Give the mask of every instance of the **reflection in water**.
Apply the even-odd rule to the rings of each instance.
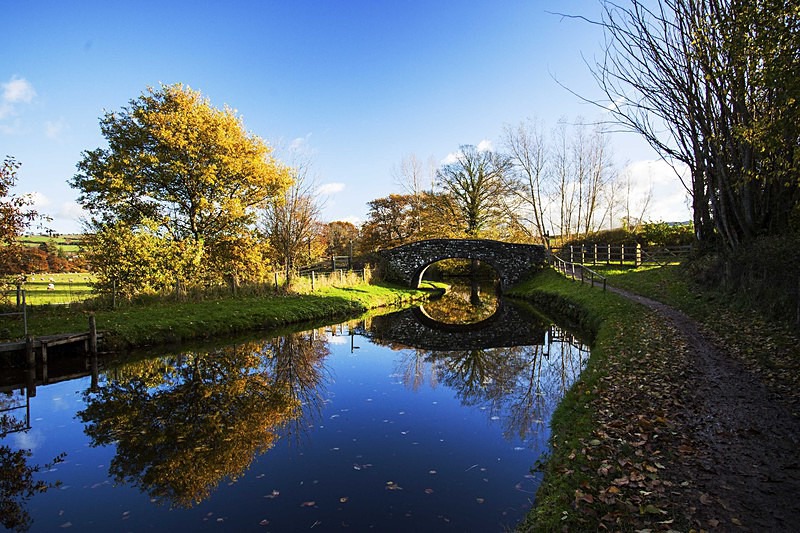
[[[42,466],[27,464],[31,454],[30,450],[24,449],[15,450],[11,446],[4,444],[0,446],[0,523],[7,529],[18,531],[27,531],[31,525],[32,520],[26,508],[27,501],[36,494],[58,486],[59,482],[49,483],[34,480],[34,474],[49,469],[55,464],[63,460],[63,454],[55,458],[51,464]],[[29,410],[22,419],[14,412],[29,406],[21,404],[21,399],[15,390],[0,394],[0,439],[17,432],[26,432],[30,429]]]
[[[482,293],[479,280],[474,279],[469,283],[453,283],[444,295],[440,298],[427,303],[423,307],[425,313],[433,319],[444,324],[473,324],[491,317],[497,310],[499,303],[499,299],[494,292]],[[485,280],[486,284],[491,287],[496,286],[496,282]]]
[[[252,343],[220,349],[210,353],[184,353],[177,356],[146,360],[120,369],[97,392],[85,392],[86,408],[79,413],[94,447],[116,443],[116,455],[111,461],[110,472],[117,482],[127,482],[144,490],[152,497],[180,507],[188,507],[205,499],[223,478],[234,480],[245,471],[255,457],[274,445],[277,430],[298,415],[300,403],[317,384],[313,382],[315,362],[325,355],[313,353],[313,343],[305,345],[296,334],[265,345]]]
[[[498,348],[444,351],[409,349],[404,351],[398,371],[407,387],[417,391],[427,380],[432,388],[441,383],[455,390],[461,402],[466,405],[479,407],[486,410],[492,418],[503,420],[505,438],[517,437],[523,440],[538,433],[538,429],[549,419],[558,401],[577,378],[588,360],[590,349],[573,335],[552,324],[547,331],[544,344]]]
[[[335,383],[342,399],[348,394],[344,380],[337,383],[330,375],[331,346],[338,334],[349,333],[349,352],[354,354],[356,332],[372,337],[391,329],[383,316],[338,327],[289,334],[204,352],[187,352],[128,363],[103,372],[98,388],[84,392],[85,408],[77,414],[93,446],[115,446],[108,473],[115,481],[137,487],[152,498],[173,508],[188,508],[208,498],[225,479],[236,481],[251,465],[256,457],[273,447],[284,433],[298,439],[352,416],[348,407],[323,418],[322,413],[335,396],[327,390]],[[588,358],[588,350],[574,338],[552,326],[545,333],[541,317],[529,317],[528,327],[514,326],[531,345],[485,348],[451,342],[447,351],[401,347],[401,352],[393,354],[387,371],[403,378],[398,387],[422,392],[425,387],[451,389],[460,404],[485,415],[487,422],[499,423],[507,441],[521,440],[525,447],[541,446],[546,434],[544,425],[564,391],[573,383]],[[354,457],[324,466],[340,476],[362,470],[367,461],[359,450]],[[358,443],[376,437],[362,428],[374,429],[374,419],[358,419],[359,429],[345,429],[343,442]],[[370,359],[369,348],[351,362],[360,383],[365,368],[380,361]],[[387,443],[382,441],[368,452],[377,454],[369,466],[392,459],[378,455]],[[497,316],[508,320],[520,318],[507,310]],[[344,454],[344,445],[338,442],[331,453]],[[406,320],[420,313],[393,314]],[[419,493],[429,498],[428,486],[421,487]],[[267,498],[279,494],[271,487]],[[388,478],[378,479],[380,488],[385,483]],[[304,461],[314,462],[310,453]],[[422,473],[430,477],[429,466]],[[460,464],[454,470],[464,473]]]

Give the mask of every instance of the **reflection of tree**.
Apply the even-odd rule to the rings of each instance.
[[[269,449],[277,438],[274,430],[296,415],[298,401],[290,396],[289,384],[278,380],[275,374],[269,372],[271,352],[251,344],[221,349],[207,354],[191,353],[163,359],[161,365],[147,365],[149,369],[161,366],[162,377],[156,381],[150,372],[141,378],[133,376],[123,380],[109,379],[107,385],[95,393],[86,392],[87,407],[79,413],[95,446],[116,443],[116,454],[110,465],[110,472],[118,482],[128,482],[177,506],[189,506],[203,500],[224,477],[234,479],[243,473],[256,455]]]
[[[492,294],[476,300],[472,297],[474,293],[472,286],[461,284],[452,286],[441,298],[425,303],[424,307],[425,311],[432,319],[445,324],[470,324],[479,322],[492,316],[497,310],[499,303],[498,298]]]
[[[303,405],[302,416],[294,419],[296,430],[308,425],[307,418],[319,415],[324,401],[323,390],[325,371],[323,362],[330,352],[325,336],[320,334],[315,330],[289,334],[272,339],[264,345],[263,352],[270,354],[268,360],[276,385],[280,386],[297,405]]]
[[[0,448],[0,523],[7,529],[18,531],[27,531],[33,521],[25,508],[26,502],[34,495],[45,491],[60,484],[59,482],[53,484],[34,480],[33,476],[40,471],[49,469],[52,465],[63,460],[63,455],[55,458],[52,464],[41,466],[28,464],[27,460],[32,455],[28,449],[16,450],[4,444]],[[29,429],[24,422],[15,419],[4,412],[0,419],[0,440],[10,433]],[[8,409],[4,401],[0,401],[3,410]]]
[[[462,404],[485,408],[489,414],[499,416],[502,421],[506,438],[518,437],[523,440],[534,434],[550,416],[557,403],[579,375],[589,354],[583,345],[574,346],[576,340],[552,333],[562,333],[556,328],[552,328],[547,345],[538,345],[472,350],[439,352],[414,350],[402,360],[399,372],[404,378],[405,385],[416,390],[421,384],[426,374],[431,375],[431,387],[437,380],[454,390]]]

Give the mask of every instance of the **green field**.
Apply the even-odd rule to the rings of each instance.
[[[88,273],[60,273],[56,274],[34,274],[28,275],[27,281],[24,285],[27,303],[33,305],[60,304],[68,304],[82,301],[91,296],[92,291],[91,284],[95,279],[93,275]],[[9,294],[9,299],[13,302],[15,298],[14,292]],[[47,288],[52,283],[52,289]]]
[[[45,235],[27,235],[19,238],[18,242],[23,245],[27,246],[36,247],[44,243],[50,243],[54,244],[65,253],[79,253],[80,245],[84,235],[76,234],[70,234],[68,235],[61,235],[56,237],[52,237]]]

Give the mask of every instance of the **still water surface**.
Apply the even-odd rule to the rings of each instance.
[[[542,328],[526,346],[460,349],[455,343],[445,351],[407,347],[376,333],[376,321],[385,332],[387,318],[365,319],[306,331],[106,363],[93,390],[90,376],[38,387],[29,402],[30,430],[8,434],[0,443],[33,451],[28,464],[45,464],[63,452],[65,460],[37,477],[61,485],[23,503],[32,520],[31,530],[130,531],[150,530],[319,531],[501,531],[514,526],[531,506],[539,478],[530,471],[546,447],[550,413],[585,365],[588,349],[569,334],[533,315],[528,319]],[[25,405],[24,390],[4,395],[4,403]],[[22,418],[25,408],[10,412]]]

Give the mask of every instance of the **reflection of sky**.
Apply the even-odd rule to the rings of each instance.
[[[337,529],[345,523],[353,532],[373,528],[383,531],[421,530],[491,531],[514,526],[529,508],[538,482],[530,473],[548,437],[547,419],[537,427],[542,432],[521,438],[503,436],[508,413],[483,404],[465,408],[453,389],[428,379],[416,390],[406,382],[402,365],[412,351],[396,351],[372,344],[362,336],[349,337],[346,327],[326,336],[330,355],[324,360],[326,381],[321,388],[325,395],[321,416],[304,419],[306,427],[300,436],[289,435],[255,461],[238,481],[223,480],[210,498],[191,509],[173,509],[154,503],[136,488],[107,479],[110,462],[114,459],[115,447],[92,447],[74,413],[84,407],[81,393],[89,387],[89,378],[40,387],[31,402],[32,430],[11,437],[15,446],[30,446],[34,452],[29,464],[44,464],[65,451],[67,460],[39,477],[48,481],[63,480],[64,486],[33,498],[27,507],[34,518],[33,531],[48,531],[70,526],[75,530],[104,529],[250,530],[268,526],[266,530]],[[561,363],[553,349],[549,360],[542,360],[543,377],[550,383]],[[360,349],[351,354],[351,339]],[[560,387],[554,383],[547,390]]]

